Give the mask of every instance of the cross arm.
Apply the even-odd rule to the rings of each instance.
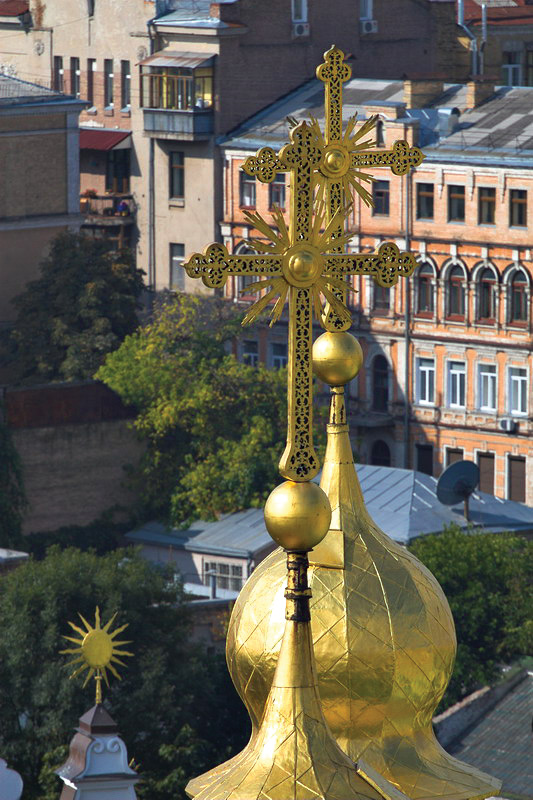
[[[383,243],[375,254],[332,254],[325,256],[324,275],[337,278],[341,278],[346,275],[367,275],[372,276],[377,284],[383,287],[388,288],[396,284],[400,276],[407,277],[412,274],[417,264],[415,254],[408,252],[401,252],[395,243]]]
[[[224,286],[229,275],[236,275],[275,276],[281,274],[282,256],[274,254],[256,254],[230,255],[224,245],[215,243],[208,246],[203,254],[197,253],[193,254],[187,263],[183,265],[189,277],[194,278],[201,278],[204,285],[210,288],[220,288]]]
[[[364,151],[354,152],[351,157],[351,166],[354,168],[378,166],[390,166],[391,170],[395,175],[399,176],[407,174],[412,168],[420,165],[425,157],[421,150],[418,147],[410,146],[406,140],[399,140],[393,143],[392,150],[380,151]]]
[[[264,147],[259,150],[255,156],[249,156],[244,162],[242,166],[243,171],[252,177],[257,177],[262,183],[271,183],[279,173],[288,170],[278,155],[272,148]]]

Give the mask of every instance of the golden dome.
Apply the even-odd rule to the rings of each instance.
[[[354,762],[361,758],[413,800],[479,800],[496,793],[500,782],[449,756],[436,741],[432,728],[432,717],[451,676],[456,650],[454,623],[446,598],[434,577],[413,555],[393,541],[376,526],[366,510],[354,466],[341,388],[333,390],[326,456],[320,485],[329,497],[332,510],[331,528],[324,540],[310,553],[311,621],[321,700],[326,721],[341,747]],[[241,591],[232,612],[227,639],[227,659],[232,679],[249,712],[256,733],[272,683],[284,627],[285,553],[277,549],[258,566]]]

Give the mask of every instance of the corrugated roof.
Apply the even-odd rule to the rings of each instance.
[[[107,151],[111,150],[131,136],[131,131],[124,131],[100,129],[92,128],[88,129],[80,128],[80,149]]]
[[[357,464],[356,469],[368,511],[378,526],[396,541],[406,544],[419,536],[441,531],[445,525],[455,523],[464,528],[468,525],[464,517],[462,504],[450,507],[441,504],[436,495],[437,479],[419,472],[404,469]],[[127,540],[138,543],[169,545],[185,550],[220,555],[232,555],[238,557],[252,557],[272,542],[265,528],[262,509],[249,509],[228,515],[215,522],[208,523],[199,521],[184,531],[169,529],[159,522],[150,522],[127,534]],[[523,504],[498,498],[482,492],[475,492],[470,499],[470,516],[472,524],[489,532],[518,531],[533,531],[533,509]]]
[[[501,797],[516,797],[533,798],[533,752],[531,746],[531,731],[533,704],[533,675],[528,675],[506,694],[495,707],[486,713],[484,717],[456,742],[447,748],[452,755],[469,764],[497,777],[504,782],[501,791]]]
[[[0,16],[19,16],[29,11],[29,5],[27,0],[0,0]]]
[[[214,56],[208,56],[204,53],[200,54],[191,52],[178,52],[163,50],[151,55],[139,63],[142,66],[150,65],[152,67],[180,67],[193,69],[197,67],[210,65],[214,61]]]

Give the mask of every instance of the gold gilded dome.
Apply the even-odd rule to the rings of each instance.
[[[320,484],[328,496],[332,510],[331,528],[324,540],[310,554],[311,622],[322,707],[330,728],[342,749],[354,762],[361,758],[413,800],[478,800],[497,793],[501,782],[448,755],[436,741],[430,721],[451,677],[456,649],[454,622],[446,599],[434,576],[408,551],[394,542],[376,526],[366,510],[355,469],[346,421],[343,388],[334,388],[325,461]],[[227,658],[232,679],[251,716],[255,737],[272,683],[284,629],[285,555],[280,548],[264,560],[248,580],[235,603],[228,631]],[[209,772],[202,780],[209,782]]]

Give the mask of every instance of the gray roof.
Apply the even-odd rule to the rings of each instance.
[[[211,0],[174,0],[169,5],[175,5],[174,9],[158,17],[155,21],[157,25],[170,26],[189,27],[228,28],[228,24],[215,17],[210,15]],[[218,0],[218,2],[223,4],[236,2],[236,0]]]
[[[499,703],[484,715],[481,720],[469,730],[455,743],[447,748],[449,752],[461,760],[497,777],[503,781],[501,796],[509,798],[533,798],[533,753],[531,747],[531,717],[533,705],[533,675],[530,673],[502,698]]]
[[[31,105],[47,103],[76,103],[81,109],[86,102],[36,84],[18,79],[9,75],[0,74],[0,106],[21,105]]]
[[[436,496],[437,479],[420,472],[405,469],[355,464],[368,511],[378,526],[396,541],[406,544],[418,536],[441,531],[444,526],[455,523],[464,528],[468,525],[464,517],[462,505],[443,506]],[[271,540],[265,528],[262,509],[250,509],[227,515],[213,523],[197,522],[185,531],[166,528],[162,523],[150,522],[125,535],[129,542],[169,546],[194,552],[250,558],[270,544]],[[470,516],[472,524],[489,532],[518,531],[533,531],[533,508],[511,500],[504,500],[482,492],[474,492],[470,499]]]
[[[375,105],[388,106],[404,121],[417,121],[420,126],[419,144],[424,147],[427,161],[453,160],[474,163],[488,161],[494,163],[495,152],[506,164],[522,163],[533,160],[533,87],[496,87],[494,95],[475,109],[465,110],[467,90],[465,84],[444,84],[444,91],[426,109],[408,109],[403,102],[403,81],[397,80],[353,78],[345,84],[343,95],[343,112],[345,122],[356,113],[361,121],[369,116],[368,106]],[[313,79],[256,114],[218,142],[225,147],[252,150],[265,146],[280,147],[287,141],[287,116],[302,120],[314,116],[324,129],[324,88],[320,81]]]
[[[25,552],[2,548],[0,548],[0,566],[28,559],[29,558],[29,554]]]

